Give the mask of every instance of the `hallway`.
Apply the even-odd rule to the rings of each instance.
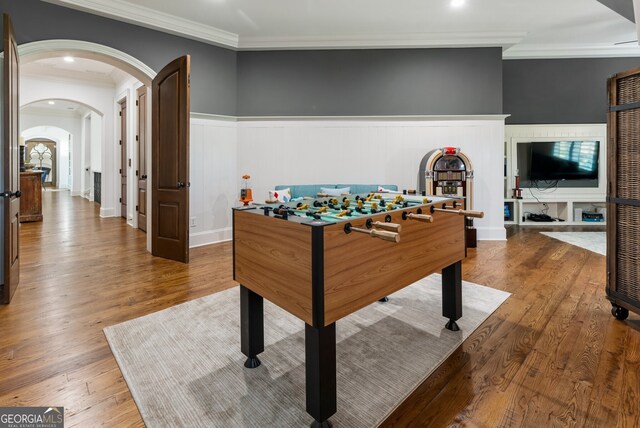
[[[65,406],[65,426],[114,426],[129,425],[134,421],[143,427],[138,412],[102,332],[104,327],[153,312],[233,286],[231,267],[231,246],[224,244],[192,249],[190,265],[152,257],[146,250],[146,234],[130,227],[120,218],[99,218],[99,205],[78,197],[71,197],[67,191],[43,192],[43,222],[21,224],[21,280],[11,305],[0,306],[0,324],[7,326],[0,338],[0,405],[41,406]]]

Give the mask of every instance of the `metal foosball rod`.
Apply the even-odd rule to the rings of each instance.
[[[299,205],[296,209],[296,211],[306,213],[306,215],[310,215],[310,213],[314,213],[319,215],[323,215],[329,217],[334,217],[341,218],[345,216],[350,217],[355,213],[349,209],[342,209],[330,208],[326,205],[322,205],[311,207],[306,204],[302,204],[304,205]]]
[[[365,229],[354,227],[349,223],[347,223],[344,228],[345,233],[350,234],[348,233],[354,232],[363,233],[368,235],[373,238],[377,238],[388,241],[392,242],[399,243],[400,239],[400,235],[394,232],[374,229]]]
[[[393,201],[378,200],[368,201],[363,198],[356,200],[356,206],[361,209],[373,208],[378,211],[390,210],[397,209],[405,208],[409,205],[407,203],[406,207],[404,204],[396,203]]]
[[[323,220],[327,221],[332,220],[343,220],[345,219],[344,215],[341,215],[342,213],[335,214],[327,212],[323,212],[310,210],[305,212],[300,211],[296,211],[297,216],[302,216],[311,217],[317,220]]]

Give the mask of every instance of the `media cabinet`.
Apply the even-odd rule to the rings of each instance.
[[[569,225],[606,225],[606,219],[605,208],[606,204],[604,198],[598,198],[588,199],[583,198],[571,200],[545,199],[505,199],[504,203],[509,209],[510,214],[509,219],[505,218],[505,224],[516,224],[530,226],[542,225],[546,226],[551,225],[556,225],[560,226]],[[604,221],[600,222],[594,222],[584,221],[580,218],[575,218],[576,209],[591,212],[601,212],[604,217]],[[546,208],[547,215],[560,220],[548,222],[540,222],[528,221],[525,216],[529,213],[542,214]]]

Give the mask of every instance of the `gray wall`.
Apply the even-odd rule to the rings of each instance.
[[[243,116],[276,115],[379,115],[502,114],[502,65],[500,48],[476,49],[417,49],[278,51],[238,52],[238,115]]]
[[[66,8],[34,0],[0,0],[0,12],[9,14],[12,19],[19,44],[35,41],[51,39],[69,39],[82,40],[102,44],[125,52],[141,61],[156,71],[172,60],[187,53],[191,55],[191,111],[202,113],[230,115],[236,115],[236,51],[229,50],[129,24]]]
[[[264,115],[342,115],[511,114],[507,124],[566,123],[603,123],[606,119],[606,78],[616,72],[640,66],[640,58],[569,59],[543,60],[501,60],[501,48],[461,49],[414,49],[275,51],[237,52],[35,0],[0,0],[0,11],[11,14],[19,43],[41,40],[67,38],[100,43],[128,53],[157,71],[171,60],[186,53],[192,55],[192,112],[245,116]]]
[[[504,114],[512,114],[507,120],[506,124],[549,124],[606,123],[607,97],[606,81],[608,77],[618,72],[640,66],[640,58],[597,58],[595,59],[553,59],[531,60],[503,60],[503,78]]]

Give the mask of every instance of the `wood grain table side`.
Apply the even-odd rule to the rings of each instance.
[[[464,216],[435,212],[433,224],[402,219],[402,211],[391,213],[393,223],[402,224],[401,238],[399,243],[393,243],[356,233],[345,234],[342,225],[333,225],[325,228],[325,267],[324,290],[325,326],[330,324],[364,307],[460,260],[464,259]],[[355,227],[364,227],[365,220],[356,220],[351,223]],[[373,220],[384,221],[385,213],[380,220],[375,215]]]
[[[312,317],[312,300],[311,227],[275,218],[256,214],[251,212],[234,210],[234,253],[235,257],[234,272],[236,281],[309,324],[313,324]]]

